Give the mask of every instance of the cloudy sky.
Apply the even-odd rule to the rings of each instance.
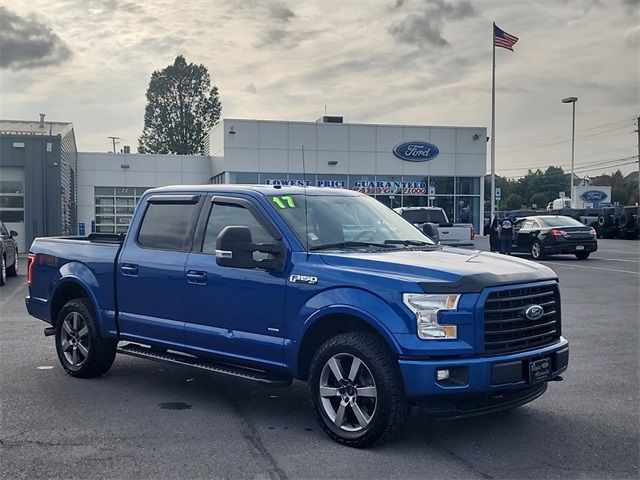
[[[80,151],[109,151],[107,136],[116,135],[135,148],[143,123],[146,89],[151,72],[172,63],[176,55],[183,54],[190,61],[206,65],[220,91],[224,117],[315,121],[327,107],[328,114],[343,115],[346,122],[436,125],[489,126],[491,119],[491,22],[520,38],[513,52],[497,49],[497,173],[515,177],[531,168],[570,164],[571,107],[560,102],[564,96],[577,96],[576,135],[576,172],[590,176],[636,159],[621,160],[637,154],[633,120],[639,114],[640,0],[481,0],[282,0],[146,0],[142,3],[123,0],[0,0],[0,119],[36,119],[42,111],[50,121],[73,121]],[[638,165],[620,165],[626,173]]]

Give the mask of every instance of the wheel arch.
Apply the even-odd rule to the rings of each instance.
[[[62,307],[69,301],[78,298],[86,298],[90,302],[94,315],[97,315],[99,327],[100,323],[98,310],[96,307],[96,302],[86,285],[82,284],[78,279],[63,279],[56,287],[51,298],[50,312],[52,325],[56,325],[58,321],[58,316]]]
[[[364,312],[354,311],[346,309],[337,308],[324,312],[317,312],[308,323],[308,326],[300,342],[296,358],[296,377],[302,380],[307,380],[310,365],[314,354],[323,343],[330,338],[343,333],[361,331],[372,333],[380,338],[389,348],[393,355],[399,354],[399,347],[391,334],[380,326],[377,322]]]

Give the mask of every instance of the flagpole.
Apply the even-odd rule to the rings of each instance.
[[[495,195],[495,70],[496,66],[495,61],[495,23],[493,23],[492,36],[492,47],[493,51],[492,56],[492,104],[491,127],[491,193],[491,212],[490,221],[492,222],[496,215],[495,208],[495,204],[496,200]]]

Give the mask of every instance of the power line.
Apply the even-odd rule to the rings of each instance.
[[[575,172],[581,174],[589,172],[598,170],[602,171],[606,169],[611,169],[634,164],[638,164],[638,160],[633,160],[629,161],[624,161],[620,163],[609,164],[607,165],[602,165],[595,167],[585,169],[581,169],[580,172]],[[525,178],[528,174],[522,175],[515,175],[502,178],[511,179],[516,179]]]
[[[507,152],[505,153],[512,153],[520,151],[530,150],[532,148],[540,148],[552,146],[559,145],[571,142],[571,138],[563,140],[549,143],[533,144],[528,146],[513,144],[519,146],[523,146],[523,148],[512,149],[506,148]],[[576,137],[576,140],[588,138],[604,134],[611,133],[626,127],[620,126],[615,128],[582,136]],[[503,145],[499,148],[509,147],[504,145]],[[626,132],[619,132],[622,133],[628,133]]]
[[[637,157],[635,156],[606,160],[600,160],[585,164],[578,165],[574,168],[578,169],[589,166],[603,164],[625,160]],[[500,171],[514,171],[519,170],[530,169],[530,167],[513,167],[511,168],[501,168]],[[569,167],[571,164],[561,164],[557,165],[546,165],[546,167],[542,165],[538,166],[537,169],[544,168],[548,168],[549,166],[562,167]]]
[[[546,140],[562,139],[566,137],[566,133],[544,133],[530,136],[514,137],[503,137],[509,139],[516,140],[514,143],[508,144],[498,145],[503,147],[524,145]],[[599,125],[580,130],[579,134],[588,133],[601,128],[620,124],[621,127],[635,117],[628,117],[620,120]],[[521,143],[518,139],[523,139]]]

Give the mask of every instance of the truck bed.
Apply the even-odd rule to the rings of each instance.
[[[116,309],[115,292],[115,266],[125,236],[104,234],[92,234],[85,237],[61,237],[35,238],[29,253],[33,260],[32,274],[34,280],[31,286],[30,302],[35,316],[49,323],[54,323],[50,313],[54,287],[59,286],[68,277],[84,284],[86,291],[95,296],[95,304],[100,306],[99,314],[104,320],[103,324],[114,327],[109,329],[115,331],[115,313]]]

